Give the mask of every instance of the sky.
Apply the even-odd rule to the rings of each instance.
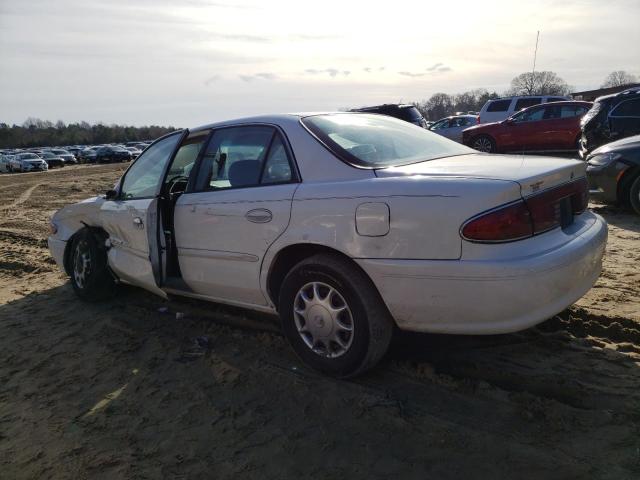
[[[138,125],[169,125],[186,127],[255,114],[330,110],[384,103],[422,101],[438,91],[453,94],[479,87],[503,93],[514,76],[532,69],[536,32],[540,31],[536,69],[554,71],[577,90],[598,88],[610,71],[625,70],[640,77],[640,0],[532,0],[374,1],[324,0],[317,2],[298,0],[0,0],[0,122],[20,124],[29,117],[68,122],[84,121]]]

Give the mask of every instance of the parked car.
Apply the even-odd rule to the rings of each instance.
[[[429,130],[450,139],[460,143],[462,142],[462,134],[463,130],[478,123],[478,118],[474,115],[463,114],[463,115],[452,116],[441,119],[428,127]]]
[[[96,152],[95,163],[108,163],[130,161],[132,158],[132,154],[127,150],[123,147],[115,146],[104,146],[97,149]]]
[[[54,148],[47,150],[47,151],[63,159],[64,163],[67,164],[76,164],[78,163],[76,158],[73,154],[66,150],[62,149],[58,149]]]
[[[504,97],[487,101],[482,108],[479,114],[479,123],[488,123],[501,121],[511,116],[522,109],[548,102],[564,101],[572,99],[570,97],[554,96],[514,96],[512,97]]]
[[[97,150],[101,147],[95,146],[92,147],[88,147],[84,149],[78,154],[78,158],[81,163],[96,163]]]
[[[133,159],[137,158],[141,152],[141,150],[135,147],[131,146],[128,146],[124,148],[129,151],[131,154]]]
[[[63,158],[54,154],[50,152],[44,151],[38,155],[47,163],[49,168],[60,167],[65,167],[65,162]]]
[[[589,111],[583,118],[581,123],[582,133],[580,144],[580,154],[584,158],[592,151],[598,147],[612,141],[633,135],[640,134],[640,88],[635,88],[618,93],[597,98]]]
[[[589,182],[590,194],[593,198],[598,200],[626,205],[632,207],[640,216],[640,134],[603,145],[587,156],[587,174]]]
[[[25,152],[23,153],[19,153],[12,156],[9,163],[9,170],[13,172],[48,171],[48,163],[36,154],[29,152]]]
[[[356,108],[350,110],[350,112],[369,113],[374,113],[386,115],[403,120],[426,129],[427,124],[421,113],[417,109],[415,106],[407,104],[385,104],[376,106]]]
[[[5,173],[7,173],[11,171],[10,169],[10,165],[11,155],[5,154],[0,154],[0,172]]]
[[[479,151],[491,153],[496,152],[539,152],[574,151],[578,149],[581,134],[580,125],[580,119],[589,109],[592,103],[581,101],[566,101],[564,102],[555,102],[527,108],[513,115],[504,121],[473,126],[463,131],[462,136],[463,143]]]
[[[459,334],[491,334],[523,330],[560,312],[590,289],[599,275],[608,229],[603,219],[587,209],[586,163],[575,160],[482,154],[428,131],[383,115],[337,113],[301,115],[271,115],[219,123],[165,135],[145,150],[108,194],[62,208],[53,216],[48,244],[54,260],[69,274],[74,291],[84,300],[94,301],[111,294],[115,278],[163,296],[174,294],[280,314],[284,333],[298,355],[312,367],[335,376],[352,376],[371,368],[386,352],[395,326],[405,330]]]

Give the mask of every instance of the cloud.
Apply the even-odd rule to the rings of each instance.
[[[441,63],[436,63],[430,67],[429,66],[426,70],[430,72],[434,71],[435,70],[444,65],[444,64],[440,62]]]
[[[452,71],[452,68],[448,66],[441,66],[443,67],[439,67],[437,71],[440,72],[445,72]]]
[[[401,71],[397,73],[404,76],[413,77],[411,78],[417,77],[421,77],[426,75],[425,73],[421,73],[405,71]]]
[[[208,86],[213,83],[216,82],[221,79],[221,76],[216,74],[208,78],[204,81],[204,85],[207,86]]]
[[[305,74],[316,75],[327,73],[330,77],[334,78],[340,74],[347,76],[351,74],[351,70],[341,70],[334,68],[318,69],[314,69],[310,68],[305,70]]]
[[[215,33],[210,33],[207,35],[208,39],[214,39],[236,41],[244,42],[261,43],[266,43],[274,41],[272,37],[254,35],[242,34],[237,34]]]
[[[265,80],[273,80],[277,78],[277,77],[274,73],[268,72],[262,72],[250,75],[244,74],[240,74],[239,77],[242,80],[246,82],[251,82],[251,81],[260,79]]]
[[[364,70],[364,71],[368,73],[371,73],[372,69],[371,67],[366,67],[362,69]]]

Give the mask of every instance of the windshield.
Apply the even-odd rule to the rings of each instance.
[[[322,143],[341,159],[353,165],[368,168],[382,168],[409,164],[449,156],[476,153],[476,151],[409,123],[388,116],[364,114],[346,114],[327,114],[305,117],[302,122]]]
[[[40,157],[35,154],[31,153],[28,153],[24,154],[20,154],[19,158],[22,159],[39,159]]]

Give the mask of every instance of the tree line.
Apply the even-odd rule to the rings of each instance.
[[[101,123],[91,125],[87,122],[83,122],[66,124],[61,121],[54,123],[50,121],[30,117],[21,125],[9,125],[5,123],[0,123],[0,148],[21,148],[45,146],[89,145],[149,140],[155,139],[177,129],[171,126],[167,127],[153,125],[139,127],[111,124],[113,125],[105,125]]]
[[[19,148],[43,146],[90,145],[155,139],[176,129],[174,127],[150,126],[137,127],[120,125],[91,124],[84,122],[66,124],[62,121],[54,122],[29,117],[22,125],[10,125],[0,122],[0,148]],[[499,98],[499,93],[481,88],[453,95],[440,92],[433,94],[429,99],[413,103],[427,120],[434,121],[461,112],[478,112],[488,100]],[[504,96],[523,95],[543,95],[562,96],[570,94],[572,87],[554,72],[548,71],[522,73],[513,79],[508,90],[503,93]],[[614,87],[632,84],[638,81],[637,77],[623,70],[613,72],[606,77],[601,87]]]

